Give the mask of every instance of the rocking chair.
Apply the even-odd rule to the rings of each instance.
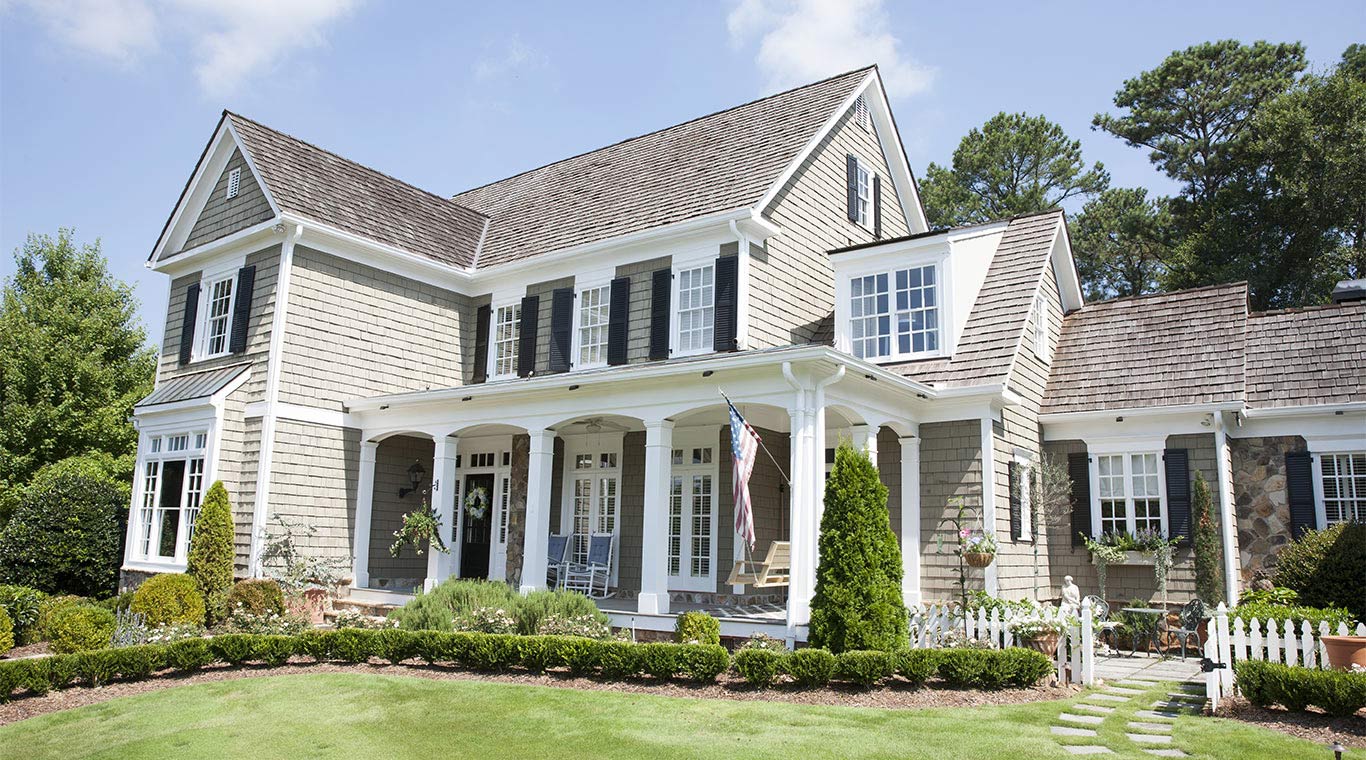
[[[748,585],[758,588],[789,586],[791,558],[790,541],[772,541],[765,558],[761,563],[751,560],[737,560],[726,583],[730,585]]]

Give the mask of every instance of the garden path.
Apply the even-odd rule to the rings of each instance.
[[[1051,732],[1066,752],[1073,755],[1101,755],[1138,750],[1150,755],[1162,757],[1188,757],[1187,753],[1171,745],[1173,741],[1173,721],[1182,714],[1193,714],[1203,707],[1205,687],[1190,675],[1183,679],[1165,675],[1175,670],[1174,663],[1149,662],[1143,665],[1131,664],[1128,669],[1145,675],[1120,674],[1119,668],[1111,670],[1104,687],[1083,697],[1060,715]],[[1147,675],[1149,671],[1164,674],[1159,677]],[[1169,684],[1178,681],[1174,690]],[[1096,674],[1100,676],[1099,662]]]

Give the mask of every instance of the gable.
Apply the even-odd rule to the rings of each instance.
[[[185,250],[226,236],[274,217],[269,201],[240,150],[234,147],[231,156],[220,174],[181,249]],[[234,197],[228,198],[230,180],[234,172],[238,173],[237,193]]]

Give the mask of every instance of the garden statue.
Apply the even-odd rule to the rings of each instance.
[[[1072,576],[1068,575],[1064,577],[1062,588],[1062,598],[1060,607],[1062,612],[1066,614],[1076,614],[1080,609],[1080,592],[1078,587],[1074,582]]]

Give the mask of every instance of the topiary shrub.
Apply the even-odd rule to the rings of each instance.
[[[83,597],[72,595],[46,596],[40,604],[36,623],[30,637],[31,641],[48,641],[51,637],[50,628],[57,614],[66,608],[91,604],[89,600]]]
[[[373,631],[354,628],[348,628],[334,632],[334,637],[332,641],[332,656],[343,661],[353,663],[364,663],[376,654],[376,644]]]
[[[309,630],[299,635],[297,651],[317,662],[321,662],[330,659],[334,656],[334,648],[337,637],[342,631],[331,631]]]
[[[180,624],[203,625],[205,621],[205,604],[197,580],[185,574],[167,573],[153,576],[137,588],[130,610],[145,615],[147,625]]]
[[[926,649],[913,649],[899,652],[894,655],[895,672],[915,686],[922,686],[934,674],[938,666],[937,655],[938,650]]]
[[[811,602],[809,645],[826,648],[836,653],[853,650],[893,651],[907,642],[908,620],[901,592],[902,564],[898,542],[890,527],[887,504],[888,492],[869,457],[843,441],[837,450],[833,470],[827,478],[819,544],[819,559],[815,592]]]
[[[1197,597],[1212,608],[1225,601],[1220,569],[1222,552],[1218,526],[1213,515],[1213,502],[1209,486],[1201,472],[1197,471],[1191,498],[1192,518],[1195,524],[1193,540],[1195,581]]]
[[[63,606],[55,611],[46,625],[46,631],[52,652],[61,653],[73,653],[101,649],[109,646],[116,626],[115,614],[106,609],[86,604]]]
[[[518,634],[533,635],[542,632],[542,627],[548,619],[563,621],[573,621],[581,626],[590,620],[603,630],[610,630],[610,619],[586,596],[577,592],[558,590],[538,590],[517,598],[512,608]]]
[[[230,503],[227,492],[221,481],[215,481],[205,494],[199,514],[195,521],[189,548],[186,573],[195,580],[204,601],[207,624],[215,625],[226,617],[229,606],[228,596],[233,587],[235,530]]]
[[[939,650],[937,657],[938,663],[937,671],[940,677],[946,681],[948,685],[957,688],[967,688],[979,686],[982,682],[989,664],[987,650],[962,648]]]
[[[737,652],[733,658],[733,665],[737,673],[751,686],[759,688],[769,687],[780,672],[785,656],[772,650],[761,648],[748,648]]]
[[[719,622],[709,614],[699,611],[688,611],[676,617],[674,638],[678,643],[693,644],[720,645],[720,629]]]
[[[1366,578],[1366,523],[1340,523],[1322,531],[1309,531],[1281,549],[1276,559],[1275,585],[1298,591],[1301,604],[1322,608],[1337,606],[1350,610],[1357,620],[1366,620],[1366,596],[1360,579]]]
[[[824,687],[834,676],[836,665],[835,655],[824,649],[814,648],[806,648],[793,651],[788,655],[784,664],[784,669],[798,685],[807,688]]]
[[[241,609],[255,615],[285,615],[285,606],[283,593],[277,581],[266,579],[246,579],[238,582],[232,586],[226,597],[226,611]]]
[[[635,645],[640,649],[643,671],[652,677],[662,680],[666,680],[675,676],[679,670],[677,647],[671,644],[659,642]]]
[[[196,637],[184,639],[169,644],[166,648],[166,662],[169,667],[179,670],[192,672],[198,670],[214,661],[214,657],[210,650],[208,639]]]
[[[1030,649],[1014,647],[1001,650],[1000,658],[1003,662],[1002,669],[1005,673],[1005,682],[1009,685],[1022,688],[1031,687],[1053,672],[1054,664],[1048,657],[1037,651]]]
[[[521,660],[520,637],[512,634],[494,634],[470,633],[465,635],[463,653],[458,661],[475,669],[491,671],[502,671],[519,664]]]
[[[74,670],[78,678],[88,686],[97,687],[108,683],[118,675],[118,656],[114,650],[86,651],[73,655]]]
[[[634,643],[618,641],[608,641],[600,643],[599,667],[602,675],[614,679],[623,679],[633,677],[642,673],[644,669],[643,651]]]
[[[166,656],[166,647],[159,645],[136,645],[138,646],[122,647],[111,650],[118,676],[130,680],[138,680],[145,679],[158,670],[165,666]]]
[[[576,675],[587,675],[596,671],[600,660],[603,642],[577,637],[556,637],[560,640],[557,647],[559,659],[569,668],[570,672]]]
[[[556,644],[556,637],[550,636],[535,635],[525,637],[522,643],[522,665],[534,673],[539,673],[560,664]]]
[[[13,585],[0,585],[0,606],[9,616],[13,626],[16,645],[25,645],[33,642],[37,631],[37,624],[43,600],[48,597],[43,592],[23,586]]]
[[[718,645],[692,644],[677,645],[676,654],[678,661],[679,671],[689,679],[700,682],[712,682],[730,666],[730,656],[724,648]]]
[[[262,635],[254,637],[254,658],[268,665],[277,667],[283,665],[296,653],[298,642],[296,637],[283,635]]]
[[[849,650],[836,655],[836,677],[863,687],[870,687],[893,674],[894,666],[891,654],[885,651],[867,650]]]
[[[3,607],[0,607],[0,655],[4,655],[15,646],[15,642],[14,629],[13,624],[8,614]]]
[[[516,609],[517,595],[506,583],[450,578],[428,592],[419,594],[412,600],[389,614],[389,619],[397,621],[400,627],[406,630],[426,630],[453,631],[452,621],[457,617],[468,619],[476,609],[498,609],[509,611]]]
[[[387,660],[392,664],[397,664],[417,656],[420,632],[406,631],[393,628],[386,628],[378,631],[375,635],[375,652],[377,656]]]
[[[96,471],[58,463],[52,466],[56,474],[49,477],[41,472],[25,490],[13,515],[0,533],[0,582],[21,585],[54,594],[76,594],[101,598],[115,593],[122,556],[123,524],[128,508],[128,486]]]

